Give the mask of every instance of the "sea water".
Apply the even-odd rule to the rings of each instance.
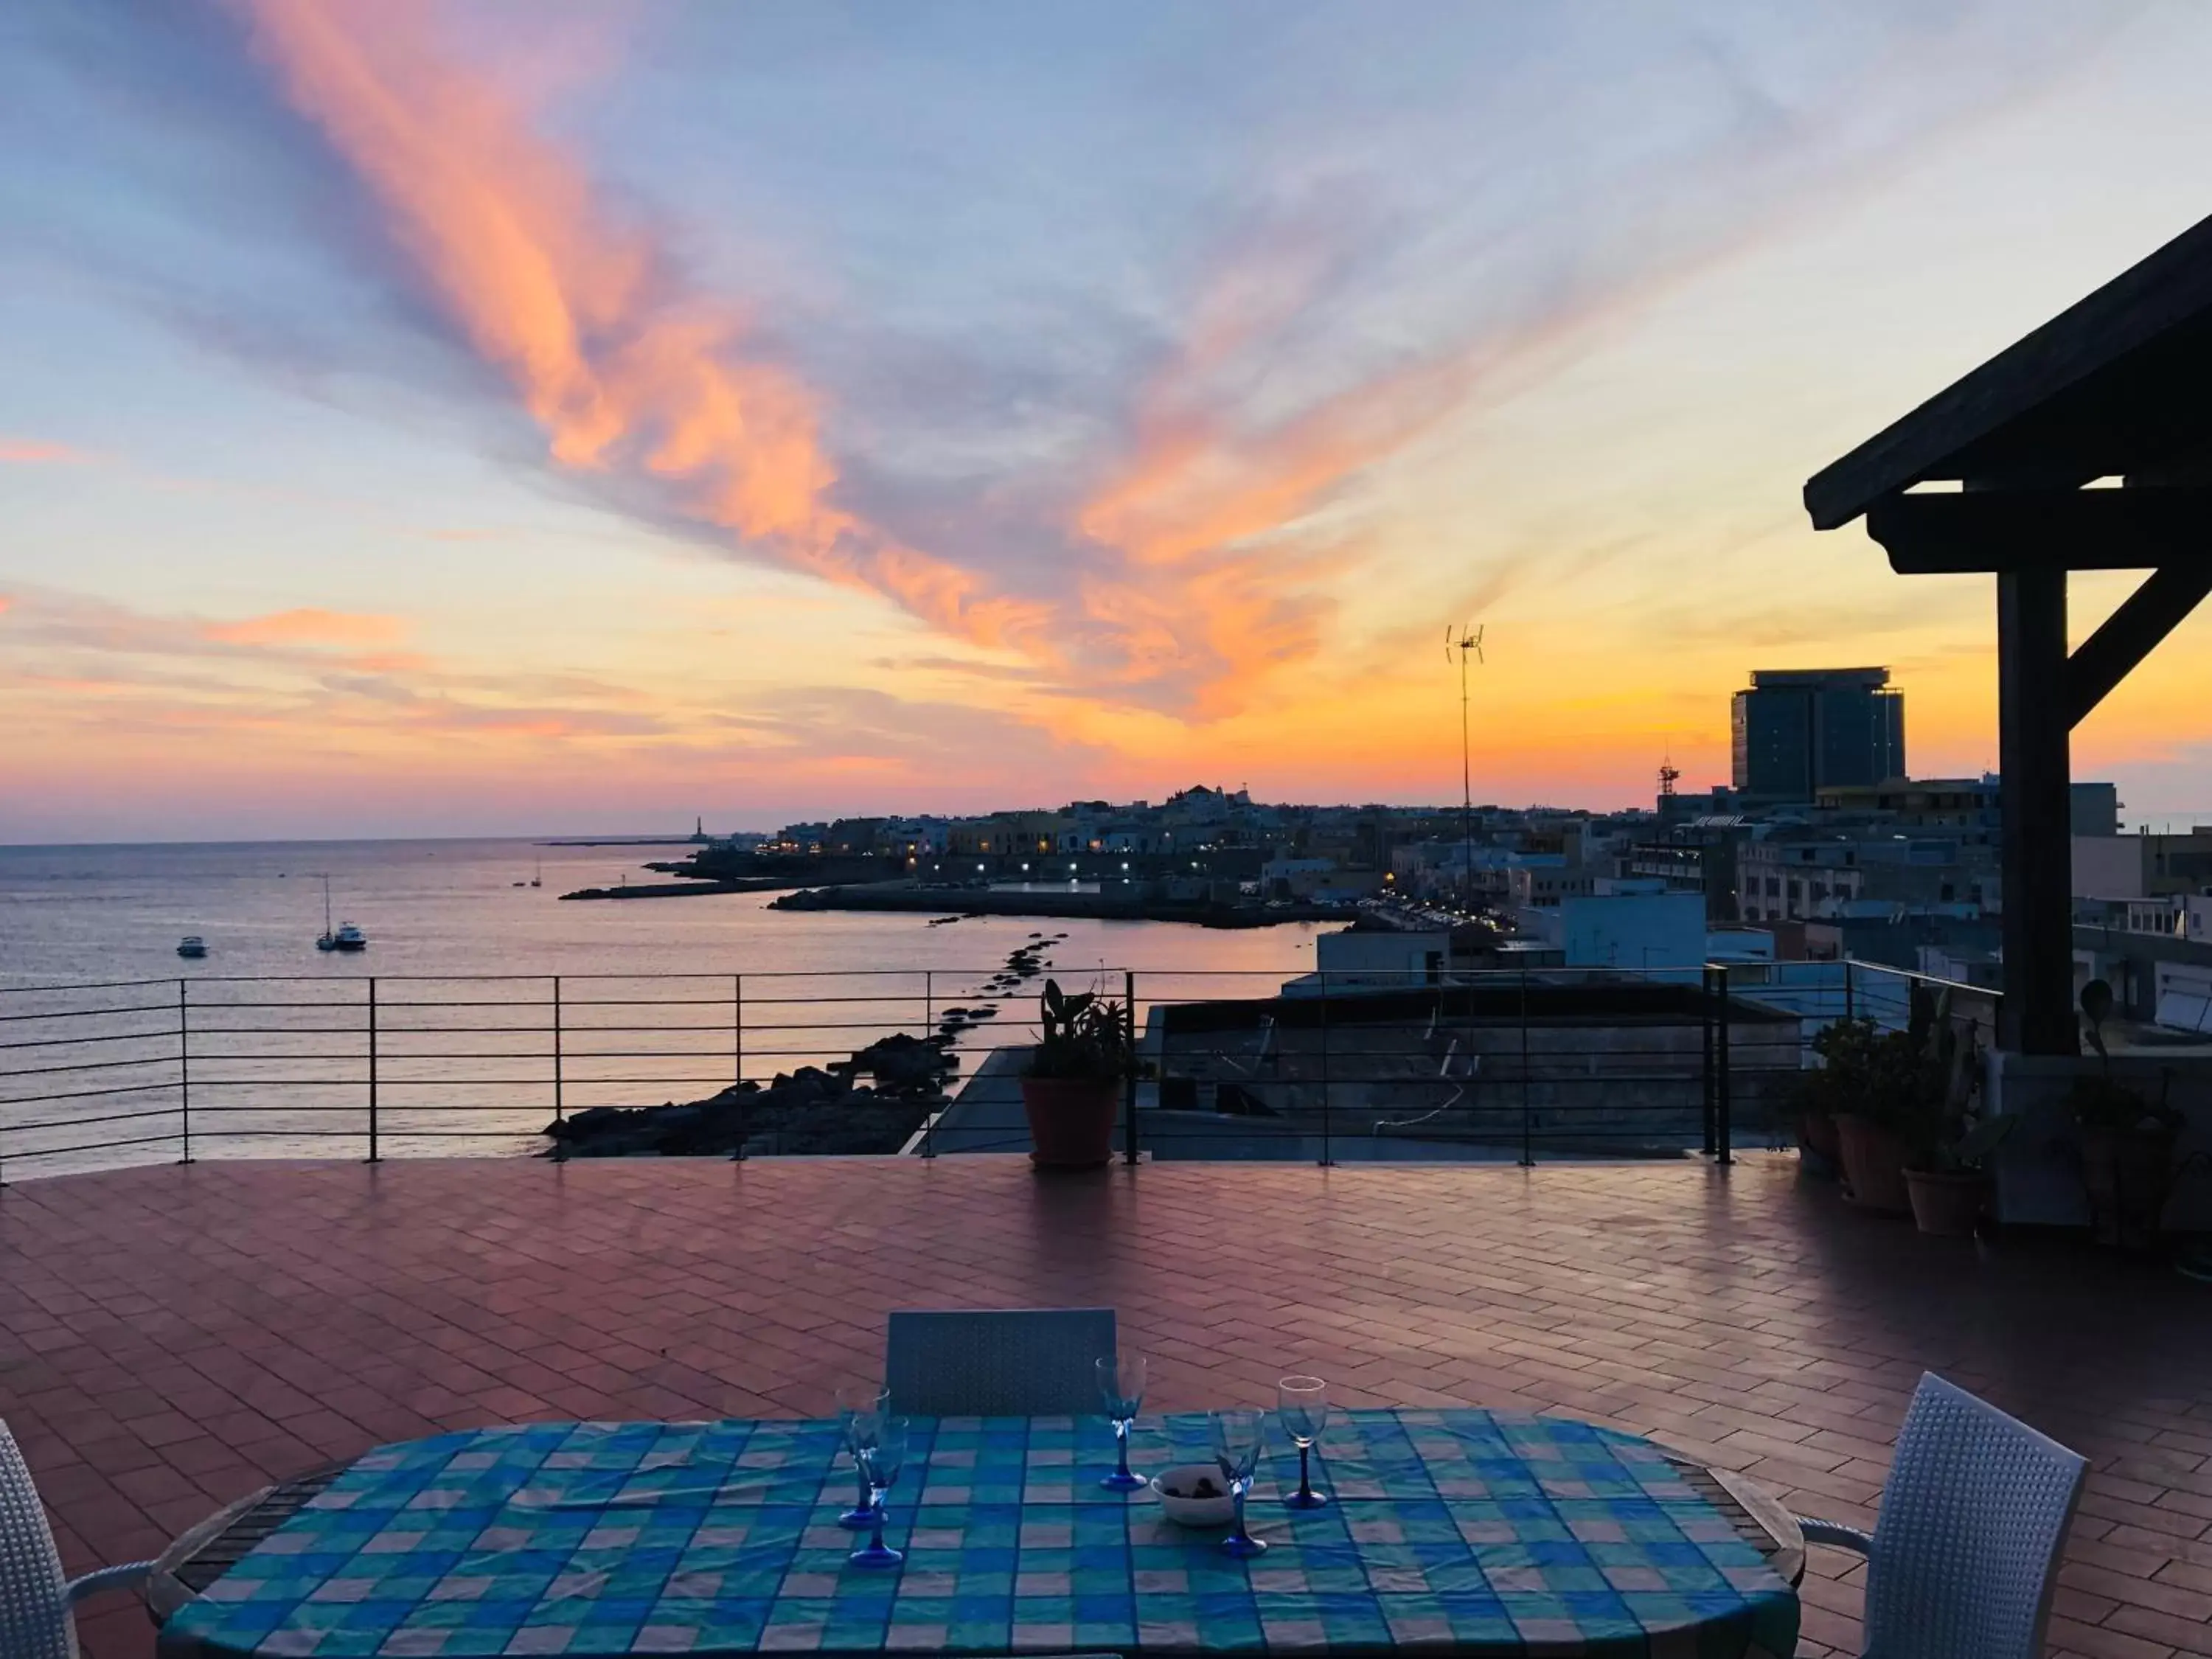
[[[380,1155],[532,1152],[552,1111],[701,1097],[731,1082],[836,1059],[894,1030],[925,1034],[949,1007],[994,1007],[959,1040],[969,1070],[993,1047],[1031,1040],[1036,981],[992,987],[1012,951],[1036,943],[1063,984],[1122,995],[1133,973],[1138,1002],[1265,994],[1313,965],[1313,925],[1227,931],[1163,922],[975,917],[937,927],[923,915],[774,910],[762,894],[562,902],[577,888],[663,880],[646,863],[684,857],[684,846],[584,846],[472,839],[0,848],[0,1179],[182,1156],[188,1131],[192,1156],[364,1156],[374,1121]],[[319,951],[327,876],[332,922],[355,921],[370,941],[358,955]],[[175,956],[185,933],[206,939],[204,960]]]

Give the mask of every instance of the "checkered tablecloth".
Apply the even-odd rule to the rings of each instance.
[[[1408,1649],[1600,1655],[1788,1656],[1798,1622],[1795,1594],[1648,1442],[1575,1422],[1462,1410],[1346,1413],[1332,1421],[1316,1458],[1316,1484],[1337,1500],[1321,1511],[1291,1512],[1279,1499],[1296,1484],[1296,1451],[1276,1440],[1248,1505],[1253,1529],[1273,1547],[1248,1563],[1220,1553],[1218,1530],[1191,1531],[1166,1522],[1156,1500],[1101,1489],[1112,1443],[1103,1423],[1068,1419],[916,1420],[908,1468],[891,1496],[887,1540],[908,1552],[902,1569],[870,1571],[847,1565],[856,1537],[833,1524],[854,1488],[833,1423],[528,1424],[392,1445],[366,1455],[172,1620],[160,1637],[164,1659],[228,1659],[231,1656],[453,1656],[823,1651],[1378,1654]],[[1205,1418],[1140,1420],[1133,1447],[1138,1468],[1206,1460]]]

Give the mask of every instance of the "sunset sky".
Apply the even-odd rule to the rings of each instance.
[[[1993,601],[1987,579],[1896,578],[1860,527],[1816,536],[1798,502],[1808,474],[2210,210],[2212,8],[1907,0],[1831,5],[1363,3],[339,4],[264,2],[13,8],[0,40],[0,842],[571,831],[1126,798],[1204,781],[1292,800],[1457,799],[1458,682],[1439,642],[1455,620],[1486,627],[1474,709],[1478,797],[1614,806],[1647,799],[1667,754],[1696,786],[1726,778],[1728,696],[1753,668],[1887,663],[1905,694],[1914,771],[1975,774],[1995,764]],[[2130,820],[2212,807],[2212,618],[2200,614],[2075,733],[2075,775],[2118,779]],[[2124,576],[2075,579],[2077,638],[2126,591]]]

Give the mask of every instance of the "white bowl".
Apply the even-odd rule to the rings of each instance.
[[[1218,1466],[1211,1462],[1173,1466],[1153,1476],[1148,1484],[1169,1518],[1180,1524],[1191,1527],[1218,1527],[1232,1522],[1235,1507]],[[1209,1482],[1218,1495],[1210,1497],[1192,1496],[1201,1482]]]

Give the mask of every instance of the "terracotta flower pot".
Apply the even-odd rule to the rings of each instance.
[[[1972,1237],[1989,1195],[1989,1181],[1980,1171],[1936,1171],[1906,1170],[1905,1175],[1911,1211],[1920,1232],[1942,1237]]]
[[[1848,1196],[1860,1207],[1886,1213],[1905,1213],[1911,1206],[1904,1176],[1905,1146],[1895,1133],[1873,1120],[1857,1114],[1838,1114],[1834,1117]]]
[[[1112,1159],[1114,1127],[1124,1091],[1120,1079],[1054,1079],[1023,1077],[1019,1083],[1033,1144],[1031,1163],[1041,1168],[1085,1169],[1100,1167]]]
[[[2079,1131],[2083,1176],[2091,1208],[2093,1230],[2097,1241],[2132,1253],[2154,1249],[2160,1231],[2163,1212],[2172,1190],[2174,1134],[2170,1131],[2119,1131],[2101,1127],[2084,1127]]]
[[[1797,1124],[1802,1161],[1808,1170],[1825,1179],[1834,1179],[1841,1168],[1840,1144],[1833,1116],[1825,1110],[1808,1110],[1802,1112]]]

